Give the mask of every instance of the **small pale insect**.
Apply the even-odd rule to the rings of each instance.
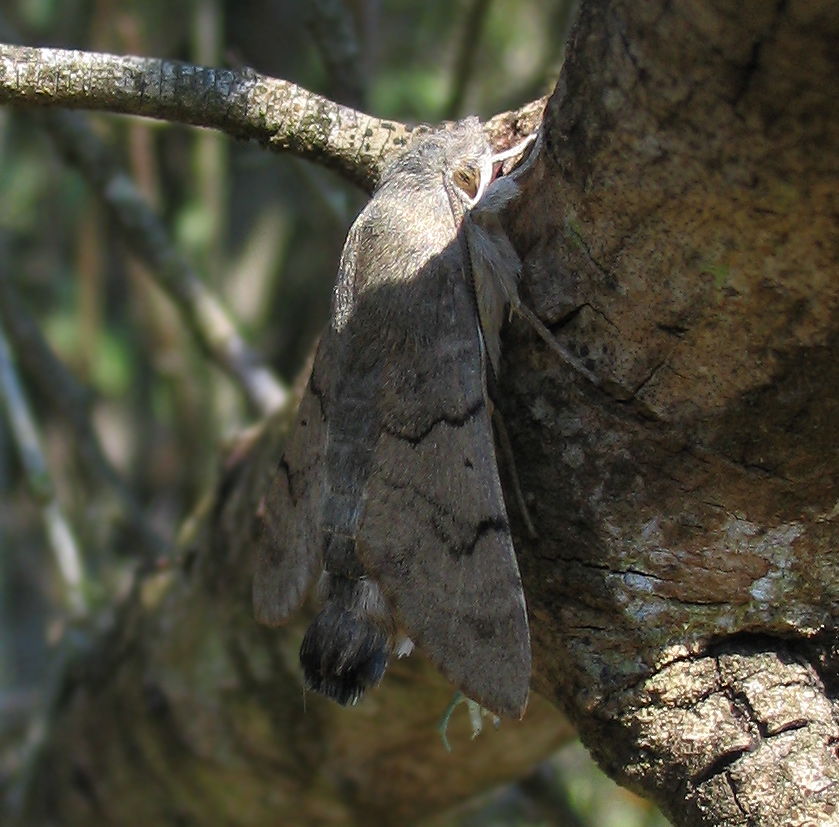
[[[292,437],[266,505],[254,589],[256,618],[267,625],[281,624],[297,610],[313,582],[320,577],[323,607],[306,632],[300,654],[307,686],[342,703],[353,703],[381,680],[389,659],[418,646],[446,677],[467,696],[500,716],[521,717],[527,704],[531,666],[530,640],[525,602],[497,468],[487,387],[500,368],[499,332],[508,306],[518,310],[517,290],[520,262],[497,221],[497,211],[518,192],[512,179],[493,180],[499,156],[493,156],[476,118],[418,137],[383,173],[380,185],[350,230],[340,262],[330,325],[322,339]]]

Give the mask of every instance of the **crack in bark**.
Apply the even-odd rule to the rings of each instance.
[[[675,324],[670,325],[662,323],[658,323],[656,326],[657,329],[667,334],[677,338],[682,339],[684,334],[688,332],[690,328],[688,326]]]
[[[700,787],[717,776],[724,775],[730,779],[728,769],[741,758],[745,755],[754,751],[754,747],[750,744],[750,746],[745,748],[736,748],[725,752],[719,756],[705,768],[694,775],[691,779],[691,783],[696,787]]]
[[[676,584],[680,582],[679,578],[668,578],[631,566],[624,568],[617,568],[604,563],[595,563],[577,558],[562,558],[565,565],[572,564],[591,571],[604,572],[614,577],[622,578],[629,574],[655,581],[662,584]],[[651,592],[650,597],[662,600],[682,606],[705,607],[722,607],[731,605],[731,600],[692,600],[682,599],[673,595],[662,596]],[[712,568],[708,567],[702,570],[711,572]]]
[[[788,0],[778,0],[774,11],[773,18],[764,34],[756,39],[752,46],[748,61],[742,71],[743,75],[731,101],[732,108],[736,108],[748,92],[752,82],[760,67],[762,55],[768,43],[773,40],[778,30],[781,21],[786,11]]]
[[[582,234],[569,227],[570,230],[573,234],[574,241],[579,245],[588,261],[599,271],[604,278],[611,279],[611,273],[607,268],[595,259],[589,247]]]
[[[749,817],[746,809],[740,800],[738,791],[730,772],[726,770],[724,773],[724,778],[728,786],[735,804],[745,818],[748,819]]]
[[[792,732],[804,729],[810,726],[810,722],[804,719],[796,719],[780,726],[777,730],[767,731],[764,739],[768,740],[789,732]]]
[[[653,378],[658,372],[667,362],[672,351],[655,363],[652,367],[631,392],[633,397],[637,395]]]

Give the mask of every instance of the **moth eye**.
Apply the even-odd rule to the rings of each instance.
[[[470,200],[474,200],[477,196],[479,189],[479,178],[480,172],[476,167],[469,165],[468,166],[457,168],[453,175],[453,179],[456,186],[468,196]]]

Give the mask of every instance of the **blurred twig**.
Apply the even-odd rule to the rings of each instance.
[[[71,530],[56,498],[48,466],[42,451],[35,423],[16,370],[11,351],[3,327],[0,322],[0,396],[3,400],[9,424],[31,492],[40,506],[48,539],[64,584],[67,602],[73,613],[79,616],[87,614],[88,607],[84,591],[84,574],[82,561]]]
[[[114,493],[129,523],[136,532],[150,557],[160,557],[168,555],[168,546],[149,523],[142,509],[130,490],[105,455],[90,419],[91,393],[77,382],[52,350],[6,275],[0,272],[0,320],[4,325],[18,355],[18,360],[41,392],[69,424],[75,435],[77,450],[90,471]]]
[[[146,202],[133,182],[117,163],[106,145],[92,129],[84,118],[74,113],[56,111],[39,113],[42,121],[53,137],[63,155],[80,171],[97,194],[106,204],[132,250],[149,268],[149,274],[174,302],[201,348],[240,385],[255,408],[265,415],[284,405],[288,391],[242,339],[216,295],[206,286],[172,243],[159,219]]]
[[[444,109],[444,119],[454,119],[461,115],[461,111],[467,90],[473,74],[475,65],[475,58],[492,0],[472,0],[461,29],[456,58],[452,79],[452,86],[448,101]]]
[[[305,15],[308,28],[326,67],[330,81],[330,91],[335,100],[357,109],[363,109],[366,98],[360,47],[352,18],[343,0],[310,0],[305,5]]]
[[[264,414],[274,412],[287,402],[288,390],[243,340],[217,297],[202,281],[172,243],[162,224],[134,183],[118,164],[107,146],[82,117],[72,112],[42,112],[43,121],[65,157],[79,169],[94,190],[110,209],[132,250],[149,268],[151,276],[176,305],[201,348],[240,385],[255,408]],[[0,102],[18,100],[5,86],[19,87],[12,77],[17,73],[16,55],[24,53],[35,61],[29,67],[37,75],[39,71],[38,53],[43,53],[46,62],[39,68],[46,72],[49,54],[69,62],[61,66],[72,74],[75,57],[86,53],[0,45]],[[109,56],[99,55],[112,72],[88,77],[84,80],[106,98],[127,91],[114,74],[117,67],[110,63]],[[130,62],[136,60],[152,71],[159,69],[159,87],[153,87],[165,100],[164,71],[180,75],[180,69],[195,68],[142,59],[126,59]],[[135,84],[127,98],[135,101],[155,97],[149,84],[152,79],[134,77]],[[85,99],[86,89],[75,86],[78,76],[67,77],[60,83],[62,69],[51,79],[58,84],[54,91],[71,88]],[[0,36],[16,40],[16,34],[0,15]],[[217,81],[214,70],[207,70],[206,81]],[[177,80],[168,92],[177,96]],[[128,80],[129,70],[126,64],[122,80]],[[231,89],[226,86],[221,91],[222,99]],[[87,54],[95,65],[98,56]],[[199,106],[200,101],[192,100],[192,106]],[[203,95],[209,98],[209,91],[205,89]]]

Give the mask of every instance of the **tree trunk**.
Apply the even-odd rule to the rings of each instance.
[[[653,797],[678,825],[839,824],[835,657],[837,482],[834,466],[839,440],[837,348],[839,147],[839,8],[828,2],[590,2],[583,4],[560,81],[547,109],[542,150],[510,219],[510,233],[525,262],[522,297],[600,380],[597,387],[562,363],[519,321],[508,330],[500,399],[539,540],[529,540],[514,507],[510,509],[532,625],[535,689],[565,709],[604,768],[618,779]],[[359,709],[344,710],[301,694],[296,655],[306,618],[281,632],[259,629],[249,616],[253,516],[281,452],[287,423],[231,456],[216,500],[177,566],[144,579],[94,651],[81,657],[65,685],[29,796],[26,824],[328,824],[375,819],[397,825],[421,817],[517,772],[553,749],[567,731],[555,710],[533,697],[525,720],[468,743],[465,716],[455,719],[454,754],[445,755],[433,727],[448,698],[446,686],[417,659],[399,662]]]
[[[504,408],[541,539],[518,544],[533,625],[536,687],[565,708],[601,764],[616,778],[653,796],[678,825],[839,823],[835,657],[838,417],[839,186],[836,149],[839,145],[839,7],[832,3],[739,2],[591,2],[583,7],[558,87],[547,108],[545,151],[514,220],[514,239],[525,256],[525,298],[602,380],[600,391],[555,362],[527,330],[516,328],[510,338]]]

